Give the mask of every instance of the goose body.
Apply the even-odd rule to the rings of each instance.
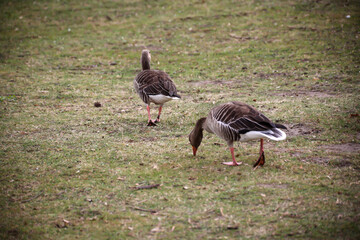
[[[177,93],[176,87],[174,83],[169,76],[169,75],[162,71],[158,70],[150,70],[150,64],[151,56],[149,50],[143,50],[141,56],[142,71],[135,77],[134,82],[134,87],[139,96],[142,100],[147,106],[148,116],[149,120],[148,122],[148,126],[152,126],[156,125],[155,123],[160,121],[160,116],[163,104],[169,101],[178,99],[182,98]],[[159,106],[160,104],[158,118],[154,121],[152,121],[150,115],[150,103],[153,103]]]
[[[277,141],[286,140],[286,133],[278,128],[287,128],[283,125],[274,123],[261,113],[251,106],[241,102],[232,101],[215,107],[211,110],[206,118],[199,119],[189,137],[190,142],[193,147],[193,154],[195,155],[198,147],[200,146],[204,129],[208,132],[215,134],[226,141],[230,149],[232,155],[233,161],[224,163],[227,165],[239,165],[235,160],[234,153],[233,142],[238,141],[244,142],[247,141],[260,139],[260,154],[259,159],[255,165],[256,166],[264,164],[265,160],[263,148],[263,139],[266,138]]]

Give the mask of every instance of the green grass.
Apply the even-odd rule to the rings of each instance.
[[[359,221],[360,213],[360,159],[359,34],[360,7],[358,1],[209,1],[82,1],[64,1],[13,1],[0,3],[0,239],[7,239],[302,239],[358,239],[360,235]],[[235,157],[244,164],[238,167],[227,167],[220,163],[232,159],[225,142],[215,136],[206,133],[197,155],[193,158],[188,136],[198,118],[206,116],[211,107],[232,100],[242,101],[254,106],[270,118],[289,127],[287,140],[282,142],[265,141],[266,165],[253,172],[252,165],[257,158],[258,142],[236,144]],[[140,54],[143,47],[152,51],[152,68],[167,71],[176,84],[182,99],[165,104],[161,123],[155,128],[146,127],[146,108],[133,90],[133,79],[140,70]],[[133,187],[159,183],[159,188],[138,190]],[[93,107],[96,100],[103,105],[99,108]],[[152,113],[155,117],[157,109],[153,106]]]

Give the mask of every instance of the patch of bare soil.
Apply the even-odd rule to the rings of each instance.
[[[307,158],[303,161],[308,162],[310,162],[318,164],[327,164],[325,165],[329,164],[330,160],[330,158],[323,156],[315,156],[313,157]]]
[[[328,92],[314,91],[288,91],[284,92],[278,92],[270,93],[277,96],[287,97],[288,96],[294,97],[303,96],[321,98],[325,98],[336,97],[336,95]]]
[[[322,164],[328,165],[331,160],[332,159],[328,156],[320,156],[317,154],[312,155],[314,156],[308,156],[311,151],[298,150],[290,149],[287,150],[289,151],[291,156],[294,157],[300,161],[305,162],[309,162],[324,165]],[[281,151],[286,151],[286,149],[281,149]]]
[[[360,144],[347,143],[345,144],[330,145],[320,146],[319,149],[326,149],[326,152],[321,154],[317,153],[311,154],[311,150],[305,150],[297,149],[299,150],[291,149],[275,149],[275,152],[286,152],[284,151],[290,152],[290,155],[300,161],[309,163],[313,163],[321,165],[328,165],[330,164],[337,167],[342,167],[353,166],[358,169],[351,161],[349,157],[333,154],[330,153],[358,153],[360,150]]]
[[[349,159],[342,157],[338,157],[330,156],[326,154],[325,154],[321,156],[315,156],[306,158],[302,161],[309,162],[310,162],[322,165],[329,165],[329,164],[333,166],[340,167],[340,168],[343,167],[354,166],[356,169],[356,167]]]
[[[325,149],[325,151],[341,153],[359,153],[360,151],[360,144],[356,143],[345,143],[343,144],[326,145],[320,147],[323,149]]]
[[[296,123],[298,124],[294,124],[288,125],[288,127],[287,134],[289,138],[291,138],[297,136],[301,136],[305,135],[316,134],[320,132],[321,132],[321,130],[313,128],[310,127],[306,125],[301,123]]]
[[[351,161],[344,159],[340,159],[333,161],[333,164],[338,167],[345,167],[352,166],[356,169],[357,169],[359,168],[355,166],[357,165],[354,165]]]

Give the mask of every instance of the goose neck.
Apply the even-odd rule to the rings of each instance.
[[[144,51],[141,56],[141,60],[142,70],[150,70],[150,62],[151,58],[149,52],[145,51]]]

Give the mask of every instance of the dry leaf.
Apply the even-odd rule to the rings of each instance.
[[[161,230],[159,226],[158,226],[154,228],[150,231],[153,232],[161,232]]]

